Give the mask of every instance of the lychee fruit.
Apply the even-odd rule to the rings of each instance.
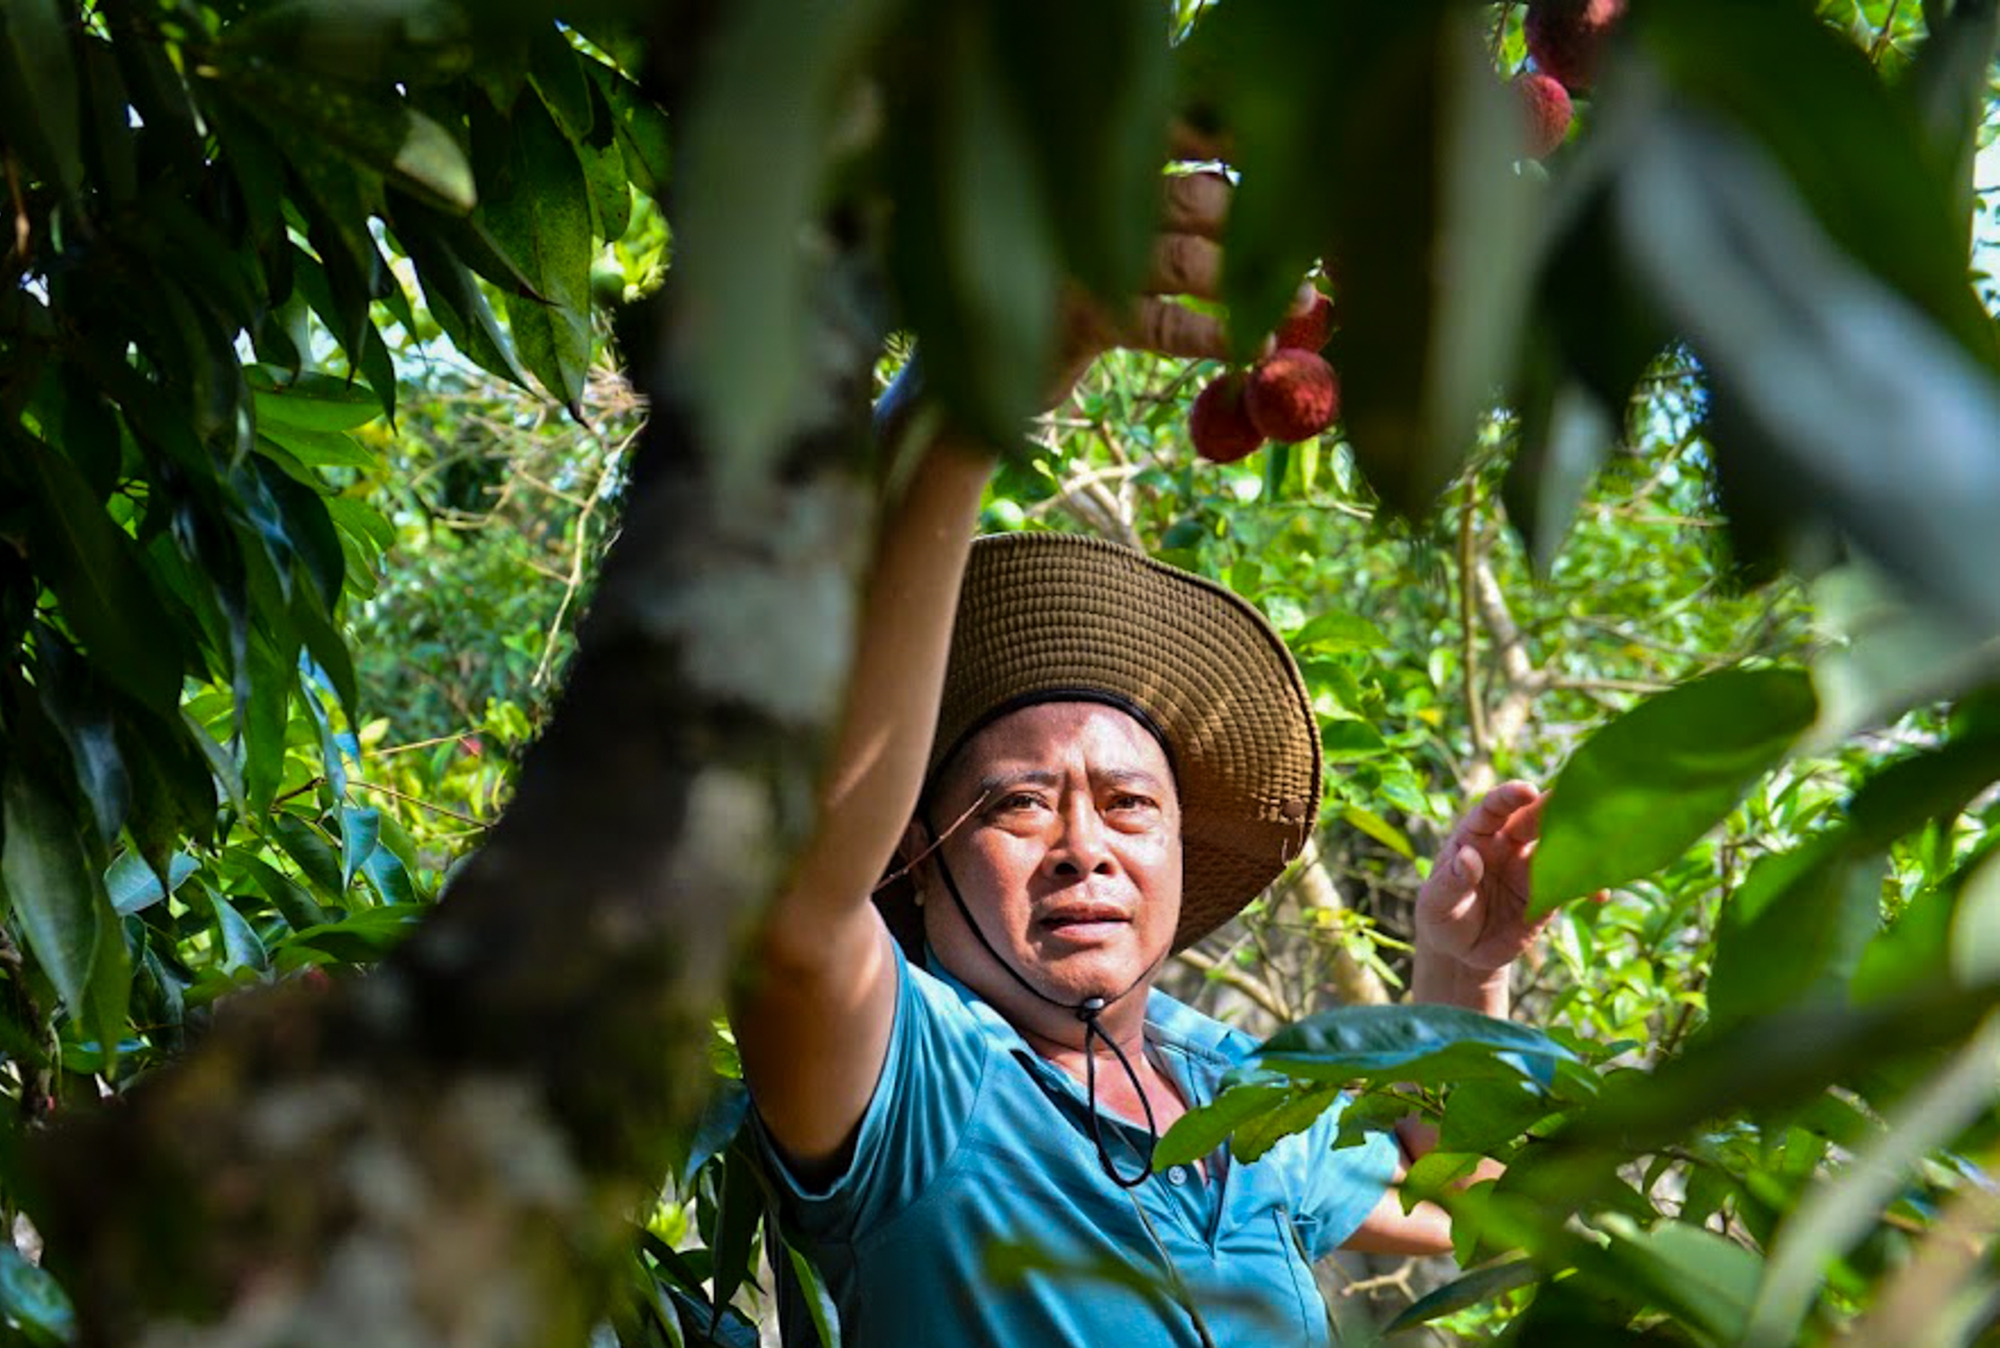
[[[1539,70],[1559,80],[1571,93],[1587,93],[1593,85],[1605,39],[1625,11],[1625,0],[1529,0],[1524,26],[1527,47]]]
[[[1569,94],[1561,82],[1547,74],[1531,72],[1519,76],[1512,82],[1524,108],[1526,126],[1525,153],[1536,160],[1545,158],[1563,143],[1572,121],[1573,107]]]
[[[1245,383],[1243,402],[1252,425],[1263,437],[1282,443],[1294,443],[1316,436],[1339,417],[1340,393],[1338,379],[1332,367],[1316,352],[1294,348],[1281,348],[1254,366]]]
[[[1262,445],[1265,437],[1252,425],[1245,407],[1244,394],[1247,378],[1242,371],[1234,371],[1222,375],[1210,382],[1197,396],[1190,410],[1189,425],[1193,445],[1200,456],[1215,463],[1230,463],[1244,458]]]
[[[1305,313],[1288,316],[1275,331],[1275,347],[1319,351],[1325,347],[1332,333],[1334,308],[1332,300],[1322,292],[1315,290],[1311,306]]]

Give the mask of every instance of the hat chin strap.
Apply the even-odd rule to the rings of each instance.
[[[1122,1189],[1135,1189],[1152,1175],[1152,1153],[1157,1147],[1160,1134],[1145,1087],[1128,1055],[1100,1025],[1101,1013],[1148,981],[1165,959],[1166,951],[1154,959],[1121,991],[1113,997],[1091,996],[1073,1005],[1051,996],[1034,985],[996,949],[972,914],[941,852],[941,838],[934,846],[933,860],[960,915],[986,953],[1021,987],[1044,1003],[1069,1011],[1084,1025],[1085,1078],[1087,1098],[1087,1123],[1100,1165],[1108,1177]],[[1096,1055],[1092,1048],[1093,1038],[1104,1043],[1128,1077],[1144,1113],[1149,1140],[1140,1170],[1131,1176],[1121,1172],[1110,1155],[1103,1135],[1102,1122],[1097,1106]],[[922,827],[935,837],[927,818]]]

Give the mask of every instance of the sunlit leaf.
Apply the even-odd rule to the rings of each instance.
[[[1551,788],[1533,867],[1532,913],[1548,912],[1572,899],[1641,877],[1675,860],[1707,830],[1722,819],[1757,778],[1776,764],[1813,718],[1817,707],[1809,677],[1795,669],[1731,670],[1697,679],[1646,701],[1598,730],[1574,753]]]
[[[1417,1004],[1396,1006],[1350,1006],[1319,1012],[1279,1031],[1257,1048],[1255,1061],[1265,1068],[1308,1080],[1343,1082],[1361,1080],[1429,1084],[1484,1078],[1536,1077],[1575,1055],[1537,1029],[1451,1006]]]

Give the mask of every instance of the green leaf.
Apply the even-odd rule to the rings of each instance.
[[[85,96],[85,171],[107,199],[116,206],[127,206],[138,194],[137,136],[133,134],[129,95],[111,43],[88,35],[82,38],[77,47]]]
[[[712,1298],[717,1318],[752,1274],[756,1235],[766,1210],[761,1178],[752,1155],[743,1146],[735,1146],[726,1154],[718,1184],[714,1230],[709,1243],[714,1254]]]
[[[0,1242],[0,1312],[4,1312],[6,1319],[19,1325],[32,1343],[53,1345],[71,1343],[75,1337],[74,1311],[68,1296],[53,1276],[25,1259],[11,1241]]]
[[[432,909],[426,904],[368,907],[340,921],[299,931],[285,943],[285,948],[304,947],[346,964],[369,964],[381,959],[413,933]]]
[[[1939,174],[1953,188],[1956,219],[1972,222],[1975,212],[1975,159],[1985,112],[1989,74],[2000,39],[2000,8],[1990,3],[1952,4],[1947,15],[1927,16],[1928,35],[1906,80],[1896,90],[1908,96]]]
[[[1502,486],[1506,515],[1524,540],[1537,575],[1547,576],[1589,484],[1615,444],[1619,429],[1601,402],[1578,382],[1543,379],[1522,398],[1520,446]]]
[[[1526,1081],[1497,1079],[1469,1081],[1454,1087],[1447,1099],[1444,1117],[1439,1128],[1439,1147],[1450,1151],[1492,1156],[1561,1108],[1535,1084]]]
[[[1324,719],[1321,729],[1321,738],[1324,757],[1328,763],[1341,763],[1376,757],[1387,752],[1389,747],[1378,728],[1370,722],[1346,717]]]
[[[806,254],[798,244],[822,202],[823,174],[853,82],[876,49],[888,17],[903,11],[881,0],[802,8],[786,0],[743,0],[717,21],[682,134],[685,159],[675,205],[675,274],[684,285],[688,387],[699,400],[695,412],[715,444],[715,463],[752,481],[792,418],[803,386],[808,323]],[[988,353],[996,365],[1012,356],[1004,333]],[[931,52],[925,62],[948,63],[945,53]],[[959,171],[968,177],[982,170],[968,164]]]
[[[1494,1300],[1508,1293],[1538,1283],[1543,1275],[1534,1262],[1517,1258],[1467,1272],[1455,1280],[1426,1294],[1401,1311],[1382,1331],[1390,1335]]]
[[[342,841],[341,854],[342,881],[341,888],[343,892],[350,888],[354,877],[375,853],[379,842],[381,826],[381,813],[376,809],[345,807],[340,812]]]
[[[292,432],[335,433],[356,429],[381,417],[379,401],[368,389],[356,387],[351,381],[311,371],[295,375],[272,366],[252,366],[245,369],[260,425],[267,434],[287,434]]]
[[[26,522],[32,559],[40,575],[59,600],[64,621],[81,638],[93,668],[148,707],[161,713],[171,711],[180,688],[183,643],[180,631],[150,581],[134,540],[113,522],[72,464],[34,438],[12,437],[6,451],[32,505]]]
[[[576,151],[538,100],[523,100],[508,120],[476,103],[473,118],[474,149],[484,201],[476,216],[499,249],[531,282],[538,299],[509,293],[505,301],[518,356],[552,395],[577,412],[592,353],[590,270],[595,251],[588,186]]]
[[[381,456],[347,433],[310,431],[281,425],[268,418],[258,441],[260,451],[275,447],[307,468],[346,467],[370,470],[381,467]]]
[[[1612,1237],[1608,1252],[1614,1264],[1632,1278],[1634,1287],[1649,1303],[1667,1309],[1709,1343],[1730,1344],[1740,1341],[1764,1264],[1759,1254],[1712,1232],[1678,1222],[1664,1220],[1644,1231],[1628,1218],[1614,1213],[1598,1218],[1598,1224]]]
[[[704,1107],[689,1142],[688,1154],[679,1169],[681,1184],[685,1187],[693,1184],[699,1171],[729,1147],[741,1131],[750,1107],[750,1095],[741,1082],[718,1077],[711,1085],[712,1093]]]
[[[448,209],[460,212],[472,210],[478,199],[473,172],[456,140],[445,128],[379,86],[329,79],[293,68],[277,67],[228,40],[214,50],[213,76],[245,112],[270,124],[296,165],[299,141],[308,140],[335,148],[363,169],[382,175]]]
[[[261,938],[225,895],[210,890],[208,894],[220,934],[223,956],[221,968],[224,973],[234,973],[243,970],[262,970],[269,967],[269,957]]]
[[[270,827],[279,845],[298,865],[310,883],[325,895],[338,899],[344,892],[342,868],[333,849],[319,831],[295,815],[280,812],[273,819]]]
[[[386,552],[394,547],[397,541],[395,527],[386,517],[363,501],[344,496],[330,499],[327,504],[330,513],[343,532],[358,540],[366,540],[377,553]]]
[[[1329,1109],[1340,1104],[1340,1087],[1323,1086],[1294,1094],[1275,1107],[1261,1112],[1246,1120],[1236,1128],[1231,1140],[1231,1154],[1238,1162],[1249,1163],[1259,1160],[1282,1140],[1310,1128]]]
[[[1723,911],[1718,931],[1715,962],[1707,990],[1711,1027],[1718,1028],[1789,1005],[1833,1000],[1844,994],[1872,937],[1879,931],[1884,860],[1855,845],[1850,834],[1838,831],[1815,838],[1790,852],[1765,855],[1758,860]]]
[[[2000,499],[2000,384],[1994,377],[1991,323],[1981,311],[1960,317],[1946,295],[1926,294],[1929,310],[1886,279],[1930,243],[1932,231],[1908,231],[1869,250],[1874,272],[1856,262],[1853,239],[1810,214],[1776,163],[1714,123],[1684,109],[1652,117],[1631,156],[1645,171],[1627,173],[1616,198],[1627,251],[1656,301],[1694,347],[1714,385],[1710,435],[1733,521],[1777,534],[1780,546],[1833,527],[1925,600],[1986,632],[2000,626],[2000,532],[1991,528],[1992,502]],[[1943,246],[1950,293],[1975,309],[1955,226]],[[1894,198],[1886,183],[1872,178],[1852,189],[1871,200]],[[1845,146],[1837,159],[1868,163],[1857,146]],[[1901,278],[1906,286],[1946,284],[1934,278]],[[1898,353],[1892,370],[1879,360],[1884,349]],[[1832,146],[1832,131],[1814,129],[1815,139]]]
[[[1419,515],[1458,468],[1501,381],[1511,372],[1529,294],[1537,194],[1510,166],[1519,149],[1519,119],[1509,91],[1492,77],[1480,13],[1466,7],[1350,5],[1352,50],[1371,52],[1344,72],[1343,133],[1337,227],[1325,251],[1336,260],[1340,326],[1328,354],[1342,378],[1342,422],[1357,463],[1387,504],[1404,515]],[[1323,160],[1314,172],[1331,177]]]
[[[1279,319],[1334,228],[1346,175],[1325,172],[1325,165],[1342,161],[1339,132],[1347,81],[1326,78],[1325,53],[1345,49],[1346,34],[1339,5],[1292,5],[1279,0],[1211,6],[1175,53],[1183,112],[1191,122],[1227,132],[1241,181],[1231,205],[1224,244],[1229,263],[1222,279],[1234,355],[1246,360]]]
[[[784,1246],[796,1282],[802,1293],[821,1348],[840,1348],[841,1341],[838,1310],[824,1280],[808,1257],[786,1240]]]
[[[1379,626],[1358,614],[1336,610],[1329,610],[1316,615],[1288,639],[1288,644],[1295,652],[1329,654],[1381,649],[1389,646],[1389,639]]]
[[[417,224],[403,226],[397,237],[413,263],[431,313],[457,349],[482,368],[526,389],[529,378],[469,267],[442,236]]]
[[[0,7],[0,112],[22,151],[29,153],[36,168],[68,198],[74,199],[80,186],[81,154],[81,99],[66,26],[74,17],[62,0],[10,0]]]
[[[595,61],[586,61],[585,67],[601,95],[615,130],[616,142],[632,182],[657,201],[663,198],[670,180],[671,154],[671,134],[664,112],[645,95],[638,85],[619,72]]]
[[[1014,98],[1014,114],[1025,130],[1068,274],[1105,302],[1122,303],[1140,286],[1159,215],[1159,165],[1164,154],[1172,70],[1161,6],[1153,0],[1107,0],[1075,5],[1062,0],[1017,0],[987,7],[990,46],[999,56],[1000,86]],[[1064,108],[1063,117],[1047,117],[1048,108]]]
[[[127,851],[119,856],[105,874],[105,887],[113,910],[121,916],[137,913],[165,899],[171,891],[176,890],[199,869],[199,862],[185,853],[174,853],[169,862],[169,887],[163,887],[159,877],[145,858],[135,851]]]
[[[1673,861],[1727,814],[1755,780],[1780,761],[1794,740],[1812,721],[1817,707],[1809,676],[1795,669],[1736,669],[1698,678],[1650,699],[1602,727],[1577,750],[1554,782],[1544,813],[1540,842],[1533,863],[1531,914],[1546,913],[1572,899],[1641,877]]]
[[[1552,1070],[1556,1062],[1574,1058],[1570,1051],[1536,1029],[1454,1007],[1440,1005],[1346,1006],[1315,1014],[1279,1031],[1257,1048],[1255,1060],[1262,1067],[1299,1078],[1337,1083],[1364,1080],[1428,1085],[1487,1078],[1518,1078]]]
[[[1969,986],[2000,980],[2000,854],[1990,855],[1966,878],[1950,923],[1949,966],[1956,979]],[[1912,921],[1910,912],[1905,912],[1904,921]]]
[[[1241,1125],[1292,1097],[1295,1089],[1285,1081],[1272,1079],[1247,1082],[1225,1088],[1210,1102],[1187,1111],[1169,1127],[1154,1150],[1153,1165],[1156,1170],[1175,1164],[1189,1164],[1209,1155]]]
[[[298,684],[296,665],[297,640],[286,636],[286,650],[275,650],[261,631],[251,639],[248,654],[251,692],[247,705],[238,705],[241,728],[242,780],[240,789],[246,800],[246,812],[257,815],[269,809],[282,781],[285,765],[286,732],[292,700]]]
[[[116,714],[84,665],[59,634],[38,623],[35,629],[37,660],[36,684],[42,708],[67,745],[77,787],[91,810],[101,846],[113,847],[128,815],[132,798],[130,775],[118,743]]]
[[[1960,735],[1941,746],[1888,763],[1877,769],[1856,793],[1848,808],[1848,819],[1860,845],[1871,850],[1886,849],[1895,839],[1916,831],[1932,820],[1947,824],[2000,776],[2000,735],[1983,726]]]
[[[280,514],[286,536],[305,574],[317,588],[321,604],[330,612],[337,605],[346,566],[337,531],[324,499],[318,492],[297,482],[266,457],[256,456],[251,459],[251,470],[261,477],[266,491]]]
[[[116,924],[100,878],[89,864],[75,819],[56,794],[29,778],[20,763],[13,764],[0,788],[0,818],[4,818],[4,852],[0,852],[0,875],[30,948],[71,1016],[80,1020],[85,1016],[98,944]]]
[[[1340,818],[1349,825],[1386,846],[1407,859],[1415,860],[1415,850],[1406,835],[1375,813],[1353,804],[1342,804],[1339,811]]]
[[[534,24],[528,38],[530,65],[529,78],[565,138],[580,143],[590,137],[594,122],[592,88],[579,61],[579,55],[554,23]]]
[[[316,591],[309,587],[299,587],[295,592],[289,614],[293,626],[344,708],[351,713],[357,704],[356,681],[351,652]]]
[[[260,858],[238,852],[233,858],[233,863],[246,874],[296,932],[325,925],[328,921],[327,914],[306,891]]]
[[[419,897],[406,861],[386,846],[379,846],[369,856],[363,867],[363,873],[383,904],[410,905],[418,902]]]

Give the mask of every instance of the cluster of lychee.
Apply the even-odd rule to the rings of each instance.
[[[1286,319],[1274,335],[1274,348],[1248,369],[1225,372],[1203,388],[1192,404],[1189,420],[1190,437],[1198,454],[1215,463],[1230,463],[1242,459],[1269,441],[1290,444],[1318,436],[1339,418],[1340,386],[1336,372],[1320,353],[1332,336],[1333,304],[1325,294],[1315,291],[1311,307]]]
[[[1588,93],[1594,82],[1604,42],[1625,11],[1625,0],[1529,0],[1524,22],[1524,37],[1536,69],[1519,76],[1513,81],[1526,113],[1526,154],[1535,159],[1545,158],[1564,142],[1573,118],[1572,95]]]

